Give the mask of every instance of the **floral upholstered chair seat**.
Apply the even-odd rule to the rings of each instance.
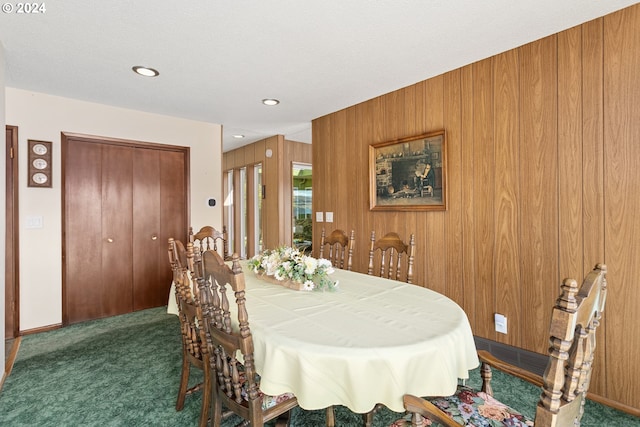
[[[466,386],[459,386],[457,392],[452,396],[428,398],[428,400],[462,426],[485,427],[519,427],[534,426],[533,421],[520,413],[483,392],[478,392]],[[396,421],[388,427],[404,427],[411,426],[411,414],[407,414],[403,418]],[[420,426],[438,426],[439,424],[425,418]]]
[[[259,396],[261,400],[261,405],[263,412],[275,406],[280,403],[295,397],[294,393],[285,393],[275,396],[267,395],[258,390]],[[238,369],[240,376],[240,380],[242,384],[242,388],[241,393],[244,400],[248,402],[249,398],[248,397],[247,384],[243,365],[238,364]],[[259,384],[260,382],[260,376],[256,373],[256,383]]]
[[[295,397],[292,393],[286,393],[276,396],[265,395],[261,393],[262,403],[262,409],[265,410],[272,408],[278,404]]]

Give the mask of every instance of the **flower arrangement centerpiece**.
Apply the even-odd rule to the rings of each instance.
[[[334,290],[339,283],[330,279],[329,275],[334,272],[331,262],[325,259],[318,259],[305,255],[296,248],[288,247],[280,247],[272,250],[268,249],[250,259],[247,264],[257,276],[267,279],[273,278],[275,282],[284,286],[300,290]]]

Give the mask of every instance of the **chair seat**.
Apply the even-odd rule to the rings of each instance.
[[[277,396],[264,395],[261,391],[260,396],[262,399],[262,409],[265,411],[287,400],[289,400],[295,397],[293,393],[284,393]]]
[[[514,427],[534,426],[533,421],[524,415],[483,392],[478,392],[466,386],[459,386],[455,394],[451,396],[425,398],[448,415],[456,422],[463,426],[486,427],[499,427],[503,426]],[[394,422],[390,427],[403,427],[411,425],[411,414],[407,414],[401,419]],[[438,424],[424,418],[422,426],[438,426]]]
[[[280,403],[295,397],[294,393],[285,393],[275,396],[263,394],[261,390],[258,390],[259,397],[261,400],[261,405],[263,412],[275,406]],[[238,363],[238,369],[242,386],[241,394],[244,401],[248,402],[249,398],[248,397],[247,385],[244,368],[244,365]],[[256,373],[256,383],[260,384],[260,376]]]

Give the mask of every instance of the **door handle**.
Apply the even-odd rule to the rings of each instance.
[[[113,243],[114,240],[111,238],[107,238],[107,242],[109,243]]]
[[[151,238],[151,240],[155,241],[156,239],[157,241],[157,235],[152,235]]]

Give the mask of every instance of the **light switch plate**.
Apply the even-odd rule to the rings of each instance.
[[[39,229],[43,228],[43,217],[41,216],[27,216],[26,219],[26,228],[29,229]]]
[[[333,212],[325,212],[325,222],[330,223],[334,222],[333,221]]]
[[[323,212],[316,212],[316,222],[322,222],[324,221],[323,216],[324,218]]]

